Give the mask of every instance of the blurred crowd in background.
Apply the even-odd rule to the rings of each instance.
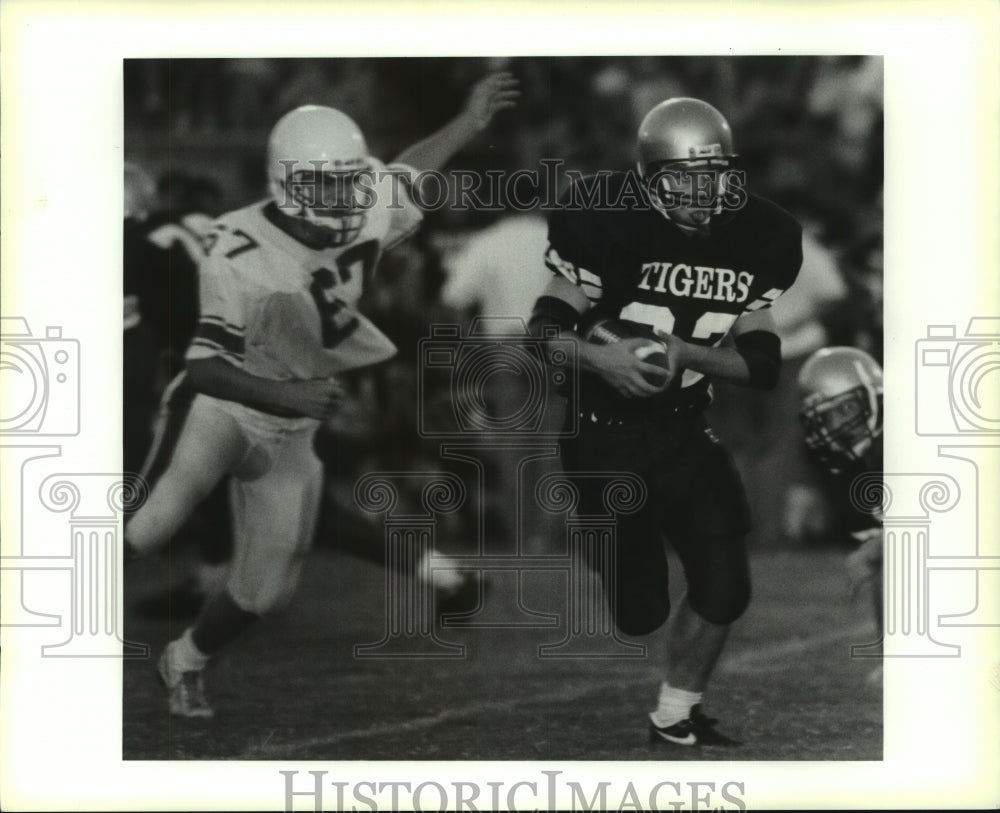
[[[452,160],[451,167],[475,171],[538,168],[541,159],[561,159],[568,168],[589,172],[633,167],[637,124],[652,106],[671,96],[696,96],[716,106],[730,121],[749,190],[770,198],[797,216],[806,229],[805,262],[799,281],[775,308],[786,359],[781,387],[770,394],[717,385],[711,421],[737,457],[754,507],[756,545],[805,544],[837,538],[837,510],[802,456],[795,375],[809,353],[821,346],[853,345],[882,358],[882,214],[883,146],[882,61],[877,57],[643,57],[125,60],[125,159],[150,178],[145,198],[133,210],[140,240],[151,240],[174,258],[157,266],[141,251],[130,251],[126,225],[126,294],[171,307],[149,318],[150,336],[126,344],[126,359],[150,374],[139,395],[142,411],[130,463],[135,469],[155,423],[155,402],[181,361],[190,330],[199,240],[210,218],[266,196],[265,154],[268,131],[282,114],[304,103],[325,104],[343,110],[360,124],[373,154],[388,163],[400,150],[432,132],[458,111],[473,83],[491,70],[508,69],[520,79],[523,96],[516,110],[503,112],[479,140]],[[418,347],[435,323],[469,324],[474,315],[526,317],[535,293],[548,279],[541,257],[545,242],[544,213],[458,211],[447,206],[428,213],[419,233],[384,256],[363,307],[401,350],[395,360],[352,381],[354,398],[317,441],[330,466],[330,503],[348,510],[357,473],[372,470],[424,470],[442,465],[438,442],[417,433]],[[455,535],[470,532],[481,508],[502,524],[509,519],[511,494],[498,494],[456,519]]]

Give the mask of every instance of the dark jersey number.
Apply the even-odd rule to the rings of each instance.
[[[229,251],[224,255],[227,259],[231,259],[258,247],[259,245],[252,237],[240,229],[235,229],[231,232],[234,237],[240,238],[243,242],[239,245]]]
[[[205,236],[203,241],[204,253],[207,255],[211,254],[219,240],[221,233],[228,232],[240,240],[240,243],[223,255],[227,259],[231,259],[258,247],[257,241],[241,229],[228,230],[224,225],[217,224],[214,231]]]
[[[310,291],[320,315],[324,348],[335,347],[352,333],[359,325],[356,314],[336,293],[337,286],[347,283],[359,275],[365,283],[371,278],[379,250],[378,241],[369,240],[347,249],[338,256],[336,262],[336,273],[325,268],[314,272]]]
[[[373,273],[379,249],[379,243],[375,240],[368,240],[347,249],[338,256],[336,261],[339,278],[342,284],[348,283],[356,276],[361,276],[364,286],[369,282]]]
[[[703,312],[691,327],[690,335],[684,336],[685,331],[678,330],[677,321],[670,307],[633,302],[620,311],[620,318],[645,324],[701,345],[716,346],[724,338],[737,318],[739,314],[714,312]],[[681,382],[681,387],[689,387],[702,378],[704,374],[690,370],[685,370]]]

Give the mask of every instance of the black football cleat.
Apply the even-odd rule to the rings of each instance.
[[[690,720],[683,720],[666,727],[658,727],[650,719],[649,730],[649,738],[650,744],[668,743],[683,746],[695,746],[699,744]]]
[[[718,721],[714,718],[710,718],[703,714],[699,703],[692,707],[688,720],[695,735],[700,745],[712,746],[733,747],[741,745],[742,743],[719,732],[714,728]]]
[[[650,719],[649,736],[650,744],[667,743],[685,746],[708,746],[731,747],[737,746],[741,743],[715,730],[716,719],[704,716],[699,703],[691,708],[688,718],[666,727],[658,727]]]

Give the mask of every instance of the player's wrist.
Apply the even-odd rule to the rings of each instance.
[[[611,357],[611,345],[598,345],[581,340],[577,342],[580,367],[585,371],[601,374],[617,367]]]
[[[698,363],[700,355],[698,351],[703,351],[706,349],[689,343],[679,337],[671,335],[663,342],[667,348],[670,355],[677,366],[686,368],[693,367]]]
[[[273,410],[281,412],[298,412],[296,397],[296,390],[293,380],[285,381],[274,380],[267,382],[260,392],[265,406]]]
[[[463,134],[477,134],[486,128],[489,122],[489,119],[484,119],[471,110],[466,109],[457,114],[452,120],[452,126],[456,132]]]

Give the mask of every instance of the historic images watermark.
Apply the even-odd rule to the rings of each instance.
[[[511,811],[525,809],[587,811],[612,810],[660,811],[671,810],[747,810],[745,783],[738,781],[686,781],[668,780],[656,782],[593,780],[582,782],[569,779],[561,770],[544,770],[501,781],[426,781],[415,783],[409,781],[338,779],[325,770],[281,770],[284,811],[303,810],[424,810]]]
[[[748,200],[746,172],[728,166],[728,162],[703,159],[693,162],[677,162],[659,166],[648,176],[631,169],[619,174],[604,169],[593,174],[566,168],[563,159],[541,158],[538,167],[513,170],[426,170],[415,172],[401,168],[347,170],[323,159],[305,163],[292,159],[279,160],[285,171],[283,208],[298,206],[323,209],[331,212],[366,211],[382,205],[391,210],[404,208],[403,188],[407,199],[425,211],[450,210],[460,212],[549,212],[560,209],[602,211],[614,211],[628,208],[672,210],[691,207],[733,212],[743,208]]]
[[[984,475],[995,465],[1000,447],[1000,386],[1000,317],[972,317],[961,336],[956,325],[929,325],[926,337],[916,341],[914,419],[917,436],[948,438],[953,442],[937,446],[938,459],[960,461],[966,483],[945,472],[908,473],[890,472],[862,475],[852,485],[852,503],[881,518],[884,537],[883,564],[883,640],[851,649],[855,657],[958,657],[962,647],[940,640],[948,627],[1000,627],[999,583],[1000,552],[984,547],[992,542],[980,536],[988,523],[983,509],[992,503],[983,490]],[[965,572],[969,581],[972,606],[960,611],[932,614],[933,573],[945,571]],[[936,531],[932,540],[933,515],[949,514],[957,508],[974,518],[972,539]]]
[[[80,432],[80,342],[64,337],[60,326],[46,326],[44,337],[34,335],[24,317],[3,317],[0,321],[0,377],[3,399],[0,411],[0,465],[3,471],[5,511],[5,551],[0,563],[6,595],[11,597],[2,624],[6,627],[52,627],[62,630],[63,641],[41,646],[42,657],[147,657],[148,647],[123,641],[119,633],[120,542],[118,529],[122,515],[145,501],[147,490],[140,477],[118,473],[80,472],[52,472],[52,459],[61,457],[63,447],[50,439],[76,437]],[[31,595],[37,579],[61,578],[68,583],[69,607],[59,614],[38,608]],[[65,518],[53,525],[53,515]]]

